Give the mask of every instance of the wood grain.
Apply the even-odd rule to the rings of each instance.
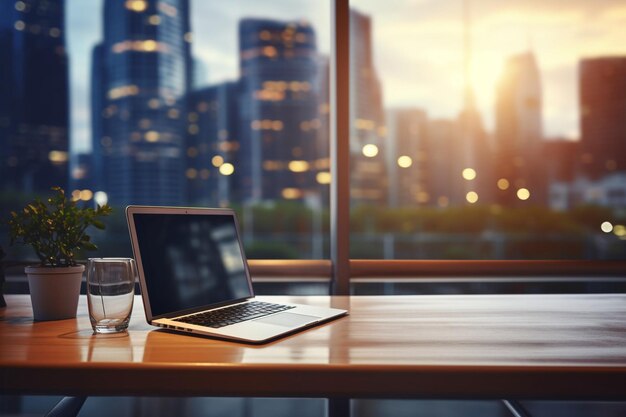
[[[276,302],[295,302],[349,309],[350,316],[263,346],[252,346],[156,330],[145,322],[141,300],[137,297],[128,333],[113,335],[92,335],[84,296],[81,300],[77,319],[49,322],[33,322],[29,296],[7,296],[8,307],[0,311],[0,391],[11,393],[91,395],[250,396],[311,396],[469,398],[614,399],[626,400],[626,295],[529,295],[298,297],[261,297]]]

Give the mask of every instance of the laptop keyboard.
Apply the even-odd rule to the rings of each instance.
[[[175,321],[207,327],[218,328],[257,318],[271,314],[287,310],[294,308],[294,306],[283,305],[256,301],[251,302],[200,313],[175,319]]]

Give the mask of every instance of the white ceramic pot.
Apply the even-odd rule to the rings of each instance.
[[[34,318],[37,321],[66,319],[76,317],[78,303],[83,273],[85,269],[84,265],[79,265],[70,267],[52,267],[30,266],[25,268],[28,279]]]

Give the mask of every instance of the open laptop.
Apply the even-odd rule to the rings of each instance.
[[[249,343],[263,343],[279,337],[347,314],[346,310],[291,304],[274,304],[255,300],[251,279],[240,236],[235,213],[230,209],[216,209],[142,206],[127,206],[126,213],[132,247],[137,266],[146,318],[149,324],[186,333],[199,334]]]

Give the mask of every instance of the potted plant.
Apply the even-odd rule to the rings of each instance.
[[[8,223],[11,244],[18,243],[31,245],[40,261],[39,265],[26,267],[33,310],[35,320],[56,320],[76,317],[82,275],[86,266],[77,264],[75,258],[79,249],[92,250],[97,249],[86,232],[89,225],[104,230],[104,225],[98,218],[108,215],[112,212],[112,208],[106,204],[95,209],[77,206],[77,202],[67,199],[63,190],[59,187],[54,187],[55,194],[44,202],[38,200],[26,205],[21,212],[11,212],[11,217]]]

